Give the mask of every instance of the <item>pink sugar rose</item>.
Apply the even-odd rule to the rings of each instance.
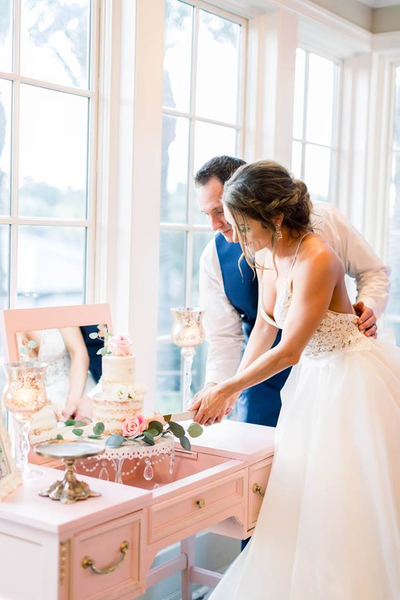
[[[123,425],[123,436],[128,437],[132,437],[141,433],[146,429],[146,418],[140,414],[127,418],[124,422]]]
[[[120,335],[110,337],[108,344],[110,350],[114,356],[128,356],[132,355],[131,348],[132,342],[128,336]]]
[[[164,427],[166,424],[166,422],[162,414],[158,412],[153,412],[153,414],[146,419],[146,429],[148,429],[151,421],[157,421],[161,423]]]

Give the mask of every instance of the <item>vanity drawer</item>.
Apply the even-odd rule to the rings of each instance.
[[[128,516],[113,520],[78,534],[72,541],[71,578],[72,591],[71,600],[105,600],[110,597],[115,598],[119,592],[132,593],[140,584],[140,542],[142,511],[138,511]],[[92,566],[83,567],[92,561]],[[101,573],[93,572],[100,569]]]
[[[249,474],[249,482],[248,487],[249,501],[248,524],[248,529],[253,529],[256,523],[263,499],[270,474],[273,458],[273,456],[250,467]]]
[[[149,525],[149,538],[151,542],[161,539],[186,528],[194,523],[205,520],[214,515],[224,511],[228,508],[244,501],[245,485],[245,473],[241,471],[216,482],[211,483],[192,492],[155,505],[150,508]]]

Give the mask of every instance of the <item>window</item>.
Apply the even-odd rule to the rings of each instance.
[[[178,0],[167,0],[165,7],[163,122],[159,298],[158,323],[157,407],[164,412],[178,411],[181,407],[180,386],[181,363],[180,350],[169,341],[172,323],[170,308],[176,306],[194,306],[198,304],[198,266],[202,251],[213,235],[204,216],[198,210],[192,176],[202,164],[215,155],[224,154],[239,156],[241,152],[243,119],[242,120],[244,21],[208,7],[202,2],[185,3]],[[199,389],[203,383],[206,349],[205,344],[197,350],[193,366],[193,389]]]
[[[0,308],[17,308],[84,303],[86,296],[86,275],[94,249],[88,247],[88,233],[93,221],[92,199],[94,176],[94,145],[93,140],[96,90],[94,86],[94,20],[96,0],[4,0],[0,17],[0,225],[1,277]]]
[[[390,265],[392,270],[390,295],[385,320],[389,327],[395,329],[397,344],[400,344],[400,254],[399,250],[400,246],[400,66],[395,69],[395,99],[391,156],[391,167],[388,210],[387,229],[387,258],[386,262]]]
[[[292,170],[295,175],[306,182],[313,201],[334,201],[335,168],[337,157],[338,82],[339,74],[339,65],[335,62],[311,52],[298,48],[296,54],[295,93],[293,131],[292,162]]]

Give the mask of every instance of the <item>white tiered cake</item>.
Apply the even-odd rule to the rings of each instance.
[[[144,388],[135,382],[135,357],[131,354],[121,356],[116,354],[103,356],[102,363],[102,380],[101,378],[102,389],[101,393],[95,395],[93,399],[93,422],[103,422],[105,426],[104,435],[111,435],[117,433],[122,435],[123,424],[126,419],[142,412],[143,406]]]

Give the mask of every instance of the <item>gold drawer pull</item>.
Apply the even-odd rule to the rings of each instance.
[[[85,569],[90,567],[92,571],[96,574],[102,575],[103,574],[107,574],[113,572],[120,566],[121,566],[124,561],[127,552],[129,548],[129,541],[123,541],[120,546],[120,551],[122,555],[118,561],[113,565],[100,569],[96,567],[93,560],[89,557],[85,556],[82,561],[82,567]]]
[[[254,493],[259,493],[260,495],[260,496],[264,497],[265,493],[266,492],[262,492],[262,488],[259,484],[255,483],[254,483],[252,487],[253,494]]]
[[[202,497],[202,499],[200,499],[196,501],[196,504],[200,510],[201,509],[205,506],[205,501]]]

